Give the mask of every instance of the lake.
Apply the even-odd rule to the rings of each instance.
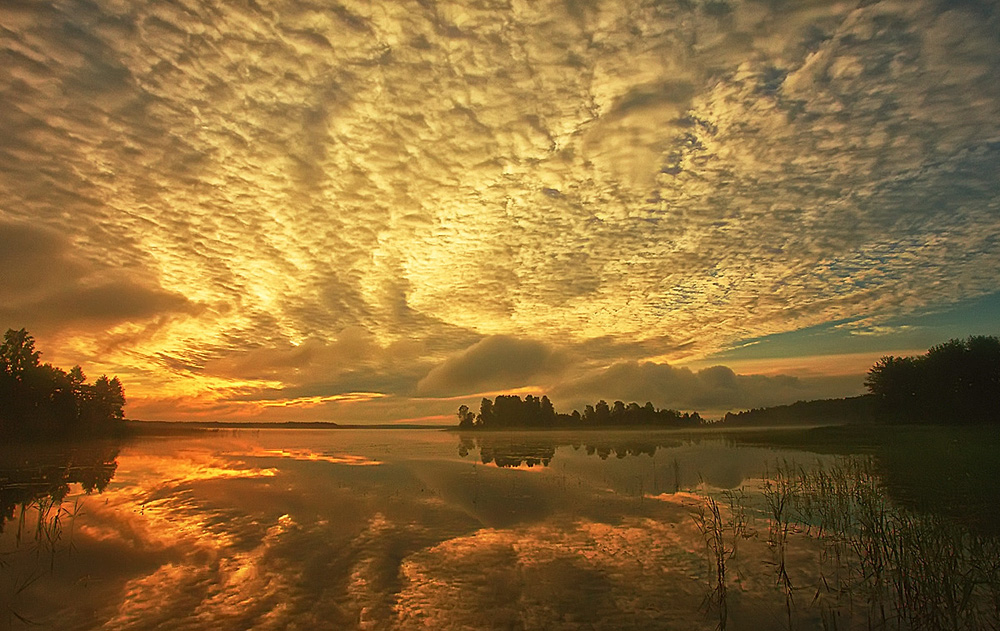
[[[997,437],[923,430],[852,441],[830,431],[716,432],[592,431],[464,434],[431,430],[343,430],[246,430],[40,448],[7,446],[0,455],[0,499],[4,515],[0,547],[0,607],[6,627],[54,629],[658,629],[995,628],[1000,618],[1000,551],[997,545]]]

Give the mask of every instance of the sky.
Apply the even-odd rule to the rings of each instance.
[[[309,0],[4,0],[0,19],[0,328],[28,328],[49,363],[122,378],[132,418],[168,420],[324,420],[353,423],[451,420],[458,405],[503,392],[548,394],[560,411],[615,398],[707,413],[861,393],[866,369],[883,354],[916,354],[951,337],[1000,333],[1000,13],[997,1],[587,0]]]

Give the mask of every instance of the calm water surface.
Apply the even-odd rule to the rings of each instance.
[[[718,437],[629,432],[544,433],[465,436],[430,430],[246,430],[195,437],[148,438],[120,446],[102,444],[51,451],[34,462],[24,450],[8,451],[1,476],[5,514],[0,553],[0,611],[7,627],[59,629],[710,629],[825,628],[833,610],[813,594],[826,577],[816,532],[793,526],[780,547],[795,594],[781,580],[762,479],[780,467],[836,467],[845,457],[738,443]],[[726,565],[724,598],[720,603],[718,554],[713,554],[704,512],[709,498],[718,499]],[[871,617],[840,614],[840,626],[871,627]],[[733,503],[732,489],[738,489],[742,508]]]

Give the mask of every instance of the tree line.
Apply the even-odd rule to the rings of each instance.
[[[854,397],[805,401],[798,401],[792,404],[746,410],[734,413],[729,411],[723,416],[722,423],[727,426],[827,425],[860,424],[872,421],[873,395],[862,395]]]
[[[973,336],[963,340],[956,339],[931,347],[924,355],[902,357],[884,356],[869,370],[865,384],[875,399],[876,413],[880,419],[889,422],[956,424],[969,424],[1000,421],[1000,339],[992,336]]]
[[[53,438],[88,435],[104,435],[119,431],[124,421],[125,392],[120,380],[102,375],[92,384],[88,382],[80,366],[75,366],[68,372],[40,360],[41,353],[35,350],[35,339],[23,328],[19,330],[8,329],[0,346],[0,437],[7,438],[31,437],[40,438]]]
[[[842,399],[802,401],[793,404],[726,414],[723,425],[812,424],[860,424],[872,422],[897,423],[970,424],[1000,422],[1000,339],[993,336],[974,336],[963,339],[953,339],[930,348],[924,355],[902,357],[884,356],[870,368],[865,381],[869,395]],[[459,428],[465,430],[523,428],[573,428],[643,426],[669,428],[694,427],[705,423],[698,413],[683,413],[670,409],[657,409],[648,401],[644,406],[616,401],[610,405],[603,400],[570,414],[557,413],[547,397],[501,395],[492,400],[483,397],[478,413],[463,404],[458,411]]]
[[[644,426],[668,428],[694,427],[704,423],[698,413],[684,413],[670,409],[656,409],[650,401],[643,406],[635,402],[627,404],[619,400],[610,405],[604,400],[585,406],[583,413],[573,409],[571,414],[557,413],[547,396],[537,397],[529,395],[522,400],[518,395],[499,395],[494,399],[482,398],[478,414],[465,405],[461,405],[457,413],[460,429],[467,430],[481,429],[486,430],[517,428],[571,428]]]

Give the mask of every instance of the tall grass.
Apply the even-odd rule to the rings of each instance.
[[[775,582],[781,590],[784,597],[788,629],[792,628],[794,604],[794,588],[788,573],[786,554],[790,530],[793,524],[791,508],[800,490],[800,481],[793,477],[776,473],[773,477],[766,472],[762,481],[762,493],[766,507],[766,513],[768,517],[768,543],[774,555],[772,563],[775,573]],[[787,463],[783,463],[786,468],[791,466]],[[778,466],[777,471],[783,470]]]
[[[696,526],[704,539],[712,568],[711,588],[704,604],[707,610],[715,609],[719,616],[718,631],[725,631],[728,619],[727,594],[727,563],[735,552],[735,545],[727,542],[725,525],[718,502],[710,496],[704,504],[699,504],[692,515]]]
[[[723,495],[728,505],[727,510],[721,507],[719,502],[713,497],[709,497],[695,508],[692,515],[696,526],[704,539],[711,566],[711,588],[704,604],[707,610],[715,610],[719,615],[718,630],[725,631],[728,620],[727,587],[731,568],[730,562],[737,554],[740,540],[750,538],[755,534],[750,524],[750,519],[746,511],[745,497],[742,491],[727,491]]]
[[[774,582],[784,596],[788,627],[803,616],[819,619],[824,628],[964,630],[969,629],[1000,629],[1000,541],[939,516],[907,510],[892,503],[870,458],[844,458],[831,465],[806,468],[787,462],[779,462],[762,477],[759,496],[740,495],[740,508],[734,503],[726,516],[711,496],[693,517],[706,540],[709,556],[716,568],[710,601],[725,617],[725,575],[735,557],[737,536],[725,534],[727,525],[748,510],[767,521],[767,543],[771,550]],[[789,549],[818,548],[813,567],[789,567]],[[753,533],[748,521],[741,532]],[[725,629],[726,621],[720,618],[719,629]]]
[[[17,506],[16,527],[9,544],[0,550],[0,616],[6,614],[8,625],[15,619],[24,624],[38,626],[38,622],[28,619],[19,609],[18,602],[30,595],[30,588],[47,573],[55,572],[56,558],[63,553],[73,553],[73,536],[76,518],[82,514],[82,504],[78,498],[70,507],[61,494],[38,496]]]

